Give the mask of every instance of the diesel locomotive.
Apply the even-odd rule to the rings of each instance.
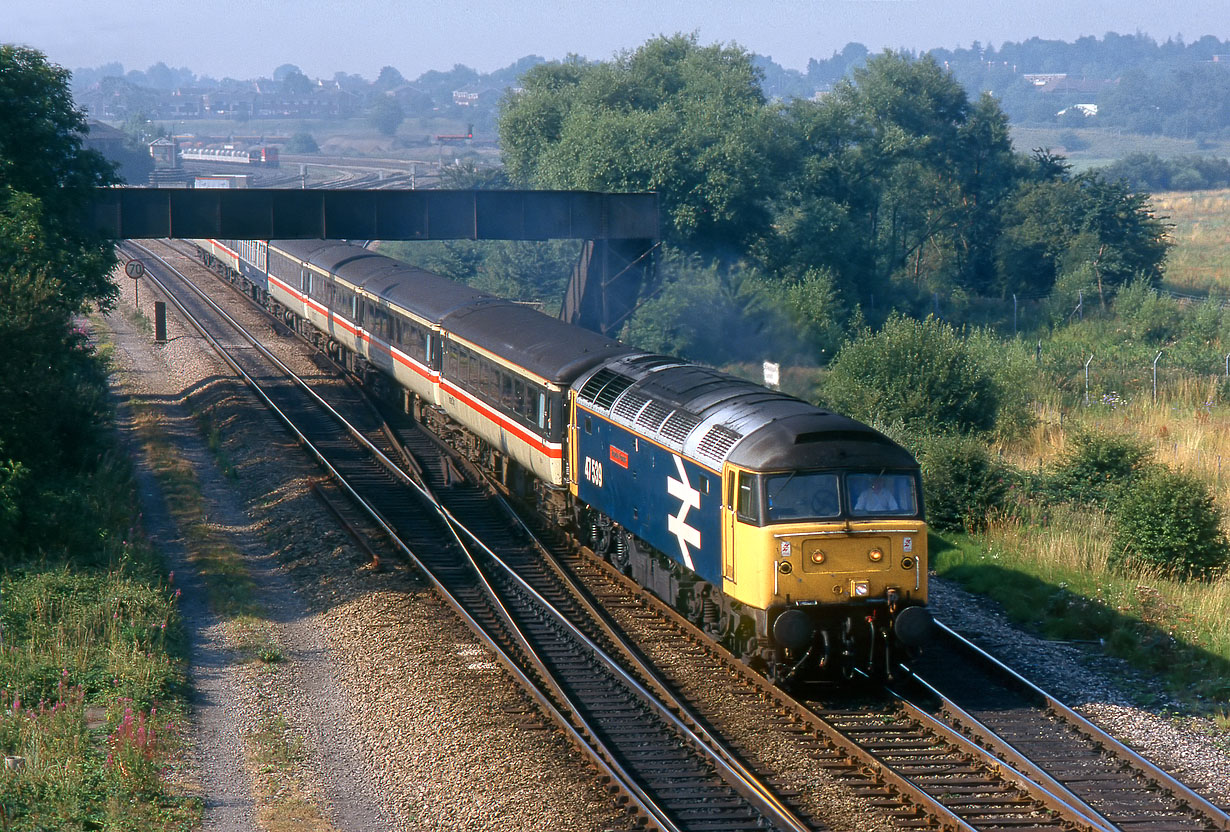
[[[396,394],[403,407],[555,522],[578,534],[597,554],[666,601],[746,662],[779,681],[891,672],[900,649],[921,646],[933,625],[927,609],[927,537],[918,464],[905,449],[866,425],[748,381],[687,361],[643,351],[362,248],[340,242],[197,240],[202,259],[360,375]]]

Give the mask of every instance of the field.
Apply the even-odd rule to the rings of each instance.
[[[1230,190],[1215,191],[1169,192],[1154,194],[1153,201],[1156,211],[1174,225],[1172,237],[1176,244],[1167,261],[1164,280],[1167,288],[1181,292],[1230,296]]]
[[[1128,133],[1108,128],[1091,128],[1029,127],[1013,126],[1010,131],[1013,144],[1018,151],[1028,153],[1036,148],[1049,148],[1064,155],[1078,172],[1093,167],[1107,165],[1133,153],[1154,153],[1163,158],[1184,155],[1230,155],[1230,142],[1207,142],[1199,145],[1196,140]],[[1085,146],[1078,149],[1064,147],[1064,136],[1075,134]]]

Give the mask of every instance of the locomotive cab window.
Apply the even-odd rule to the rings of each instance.
[[[765,478],[765,485],[767,518],[769,522],[786,522],[799,520],[832,518],[840,515],[839,480],[837,473],[809,472],[794,472],[770,475]]]
[[[752,474],[740,472],[738,476],[736,507],[736,515],[742,522],[758,525],[760,524],[760,485],[759,478]]]
[[[857,517],[884,516],[911,516],[917,514],[916,478],[909,474],[887,473],[850,473],[846,478],[851,515]]]

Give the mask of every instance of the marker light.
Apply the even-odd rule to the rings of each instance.
[[[874,563],[878,563],[882,561],[884,556],[883,551],[879,548],[873,548],[868,553],[869,560]]]

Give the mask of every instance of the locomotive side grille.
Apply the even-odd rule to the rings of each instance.
[[[650,401],[649,397],[637,391],[632,391],[620,397],[611,413],[630,422],[635,421],[642,408]]]
[[[637,426],[649,432],[656,432],[674,410],[656,401],[650,401],[640,413],[636,421]]]
[[[697,455],[707,457],[718,464],[723,463],[729,451],[742,437],[737,433],[722,425],[713,425],[701,440],[696,449]]]
[[[661,426],[660,431],[662,436],[680,445],[684,443],[688,436],[702,420],[697,416],[681,410],[675,410]]]

